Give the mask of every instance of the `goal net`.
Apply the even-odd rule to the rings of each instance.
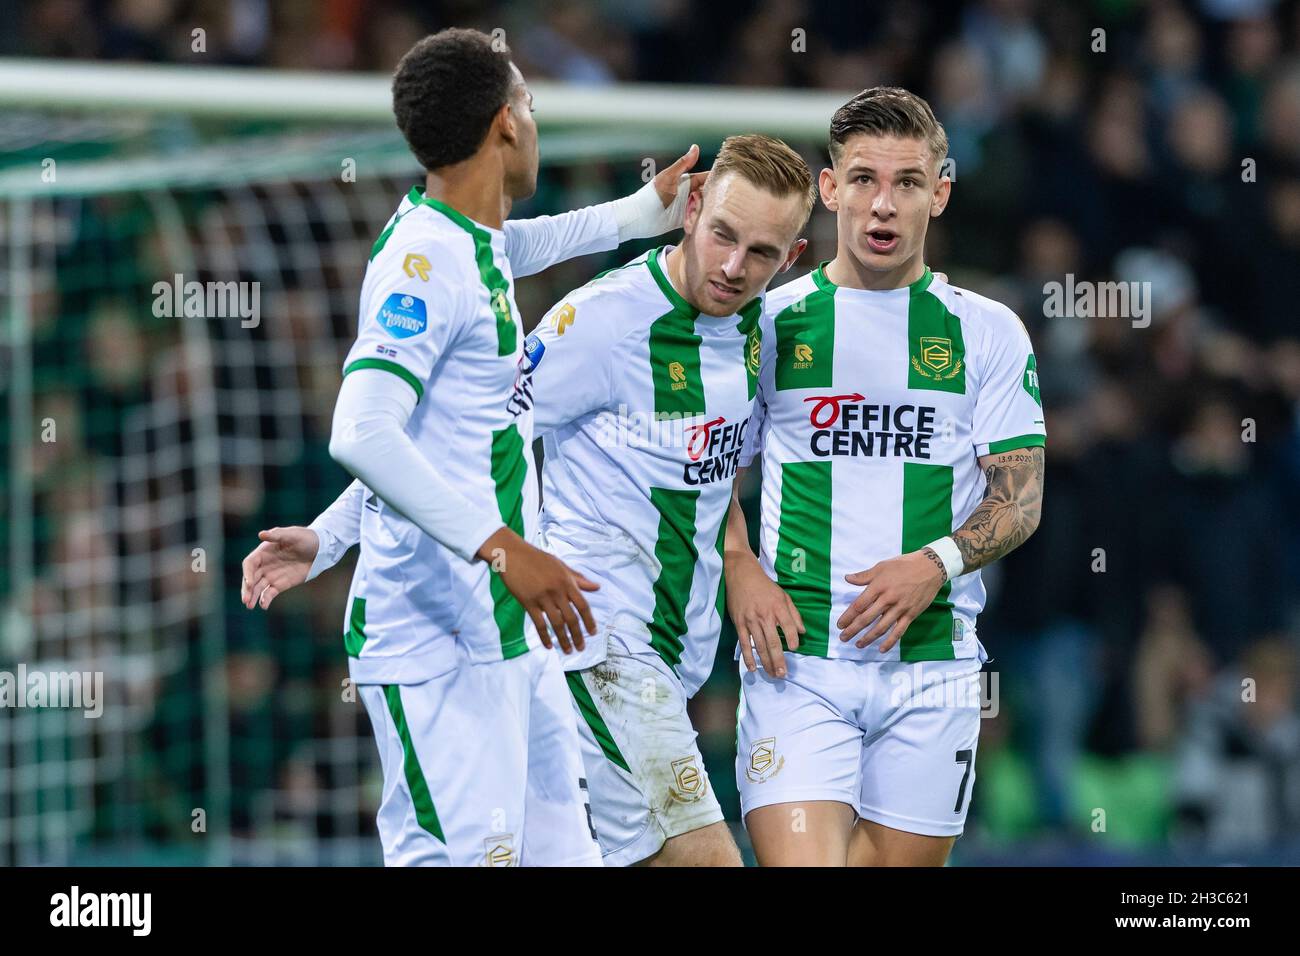
[[[366,114],[329,119],[330,83],[322,79],[310,97],[238,76],[217,101],[165,102],[169,80],[158,71],[102,68],[104,82],[70,84],[74,89],[0,101],[0,285],[5,317],[0,346],[0,440],[7,459],[0,477],[0,614],[0,863],[377,863],[378,759],[363,709],[347,685],[340,626],[352,561],[279,599],[270,612],[247,611],[238,602],[239,563],[264,526],[307,523],[349,480],[327,455],[330,419],[370,246],[399,199],[421,175],[390,122],[382,83]],[[747,125],[750,95],[713,96],[712,129],[691,96],[612,90],[594,106],[568,106],[568,122],[547,125],[544,96],[538,96],[544,166],[538,195],[519,214],[555,212],[623,194],[639,186],[650,159],[670,160],[695,138],[709,154],[725,134],[752,128],[785,134],[814,161],[835,94],[813,103],[765,100],[777,122]],[[556,297],[630,252],[564,264],[518,288],[520,310],[535,321]]]

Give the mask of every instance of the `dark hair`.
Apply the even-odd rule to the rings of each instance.
[[[495,113],[508,101],[512,80],[509,49],[478,30],[450,28],[423,38],[401,58],[392,81],[393,109],[397,123],[414,155],[427,171],[462,161],[472,156],[483,143]]]
[[[829,149],[832,161],[837,163],[844,144],[851,135],[862,133],[885,136],[916,137],[925,140],[937,166],[947,156],[948,142],[946,134],[926,100],[905,89],[896,87],[873,87],[861,91],[836,111],[831,121]]]

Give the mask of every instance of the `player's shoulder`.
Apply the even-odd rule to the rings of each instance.
[[[1010,339],[1028,341],[1029,336],[1023,322],[1013,309],[1003,303],[969,289],[959,287],[935,278],[925,291],[940,300],[948,311],[960,319],[964,336],[988,343]]]
[[[422,281],[436,280],[447,283],[479,281],[473,236],[433,209],[419,205],[402,214],[391,226],[391,230],[373,252],[370,268],[381,275],[403,276]]]
[[[763,315],[765,319],[771,319],[796,303],[806,298],[819,288],[814,278],[814,273],[810,271],[779,286],[767,290],[763,298]]]
[[[596,315],[604,333],[613,339],[648,324],[657,308],[660,295],[648,266],[647,253],[638,256],[622,265],[602,272],[586,283],[570,291],[548,311],[543,321],[551,322],[557,318],[572,324],[585,315]]]

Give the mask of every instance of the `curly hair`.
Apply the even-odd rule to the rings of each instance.
[[[508,101],[512,82],[509,48],[477,30],[450,28],[423,38],[403,56],[395,71],[392,84],[393,108],[396,121],[415,157],[427,171],[469,159],[482,144],[497,110]]]

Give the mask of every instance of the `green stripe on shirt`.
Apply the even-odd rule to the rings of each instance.
[[[828,653],[831,600],[831,541],[832,473],[830,460],[813,462],[786,462],[781,465],[781,495],[777,550],[775,566],[777,584],[785,590],[800,612],[805,628],[796,652],[825,657]]]
[[[523,441],[514,422],[506,428],[493,432],[491,452],[491,473],[501,518],[506,526],[522,537],[525,533],[523,514],[523,489],[527,474],[527,466],[523,450]],[[499,572],[489,567],[490,590],[493,602],[493,615],[499,634],[503,659],[510,659],[521,655],[528,650],[524,629],[524,610],[506,586]]]
[[[912,462],[903,462],[903,507],[901,553],[906,554],[924,547],[932,541],[952,533],[952,496],[954,479],[952,466]],[[899,656],[901,661],[949,660],[955,657],[953,645],[954,627],[953,603],[950,599],[952,585],[948,580],[942,585],[932,603],[914,619],[899,644]]]
[[[344,377],[351,372],[363,369],[376,369],[386,371],[399,377],[413,388],[417,396],[417,402],[422,399],[423,391],[423,385],[415,375],[399,364],[388,360],[371,358],[362,358],[354,361],[345,368],[343,373]]]
[[[654,555],[662,568],[653,586],[654,610],[650,624],[651,646],[671,668],[680,662],[687,625],[686,607],[690,597],[698,553],[695,543],[697,502],[700,494],[699,490],[675,490],[650,488],[651,503],[660,515]]]

